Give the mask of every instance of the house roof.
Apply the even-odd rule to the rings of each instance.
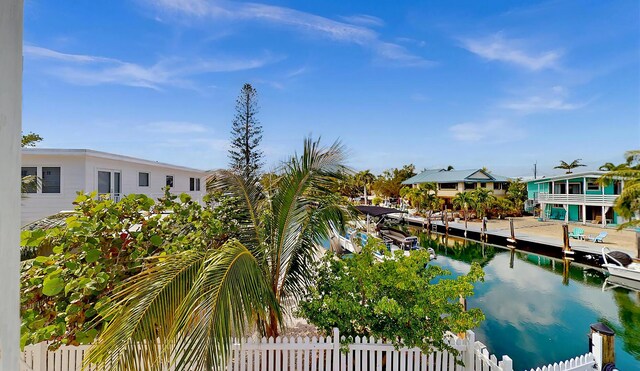
[[[154,161],[128,156],[93,150],[87,149],[70,149],[48,148],[22,148],[22,155],[45,155],[68,156],[83,156],[109,159],[154,166],[161,166],[179,170],[202,173],[203,175],[207,173],[206,171],[198,169],[177,165]]]
[[[471,182],[478,182],[482,183],[487,182],[506,182],[510,180],[509,178],[502,176],[493,174],[486,172],[481,169],[454,170],[448,171],[441,169],[430,169],[404,181],[402,184],[406,184],[431,183],[429,182],[438,183]]]
[[[574,173],[569,174],[565,174],[540,178],[535,180],[531,180],[526,183],[542,183],[560,180],[565,180],[569,179],[582,178],[584,177],[589,178],[598,178],[607,172],[605,171],[588,171],[584,172]]]
[[[395,213],[403,213],[407,211],[396,210],[398,209],[377,206],[359,205],[354,207],[361,213],[376,217],[388,214]]]

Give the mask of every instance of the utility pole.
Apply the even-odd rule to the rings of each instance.
[[[534,163],[534,169],[533,167],[534,173],[534,180],[537,179],[537,163],[538,162]]]

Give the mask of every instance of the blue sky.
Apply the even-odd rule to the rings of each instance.
[[[418,169],[452,165],[457,169],[487,167],[497,173],[510,176],[530,175],[533,163],[537,161],[540,174],[552,174],[558,161],[580,158],[593,169],[605,162],[621,163],[624,151],[640,147],[640,1],[437,1],[372,2],[368,1],[261,2],[182,0],[75,1],[69,2],[25,0],[23,129],[43,135],[41,147],[90,148],[205,169],[224,167],[236,95],[245,81],[254,85],[259,93],[267,167],[272,167],[301,146],[302,138],[312,133],[328,143],[339,138],[349,149],[351,167],[379,171],[413,162]]]

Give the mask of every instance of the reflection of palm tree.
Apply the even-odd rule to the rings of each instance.
[[[562,169],[567,170],[566,173],[571,175],[572,171],[571,170],[578,167],[582,167],[587,166],[581,163],[580,164],[581,159],[577,159],[569,163],[568,163],[564,161],[560,161],[560,165],[553,167],[556,169]]]
[[[307,139],[301,156],[292,158],[283,165],[283,170],[269,197],[265,196],[256,179],[247,179],[231,172],[222,172],[217,188],[238,199],[236,214],[241,227],[238,239],[229,241],[222,246],[205,250],[189,250],[164,257],[156,264],[130,279],[118,292],[111,314],[115,316],[102,333],[96,346],[89,352],[88,362],[110,362],[112,367],[130,368],[139,361],[139,354],[144,354],[144,368],[166,362],[171,355],[177,354],[179,359],[176,369],[183,369],[186,363],[198,369],[218,369],[229,348],[231,336],[241,336],[248,328],[255,328],[265,336],[277,336],[281,325],[281,313],[305,293],[314,272],[312,266],[317,257],[316,244],[327,238],[330,224],[340,225],[348,215],[340,203],[340,196],[332,193],[333,185],[344,174],[344,152],[339,143],[325,149],[317,142]],[[149,345],[145,352],[139,353],[137,346],[141,341]],[[162,351],[161,346],[172,345],[171,351]]]
[[[613,296],[619,310],[618,315],[621,326],[614,323],[606,319],[602,318],[600,320],[615,331],[616,335],[623,339],[623,346],[626,351],[638,360],[640,360],[640,293],[636,292],[630,292],[625,289],[617,288],[613,290]],[[637,300],[633,300],[631,295],[635,295]]]

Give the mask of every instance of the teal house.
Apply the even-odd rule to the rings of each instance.
[[[624,180],[616,180],[602,187],[596,180],[606,172],[600,171],[585,172],[568,174],[531,180],[527,182],[528,198],[525,208],[532,212],[535,208],[540,210],[540,217],[544,220],[559,220],[605,225],[612,224],[619,224],[625,221],[613,209],[616,198],[621,193],[624,186]]]

